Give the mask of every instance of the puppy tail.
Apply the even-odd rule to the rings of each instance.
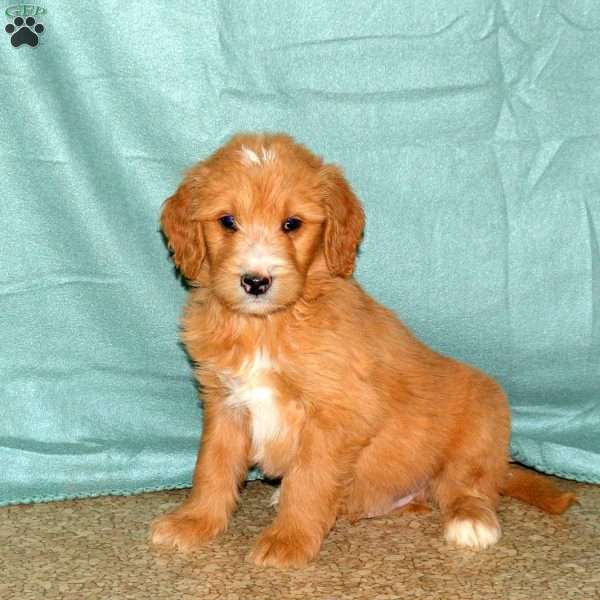
[[[575,494],[561,490],[547,477],[524,468],[511,464],[506,482],[500,493],[503,495],[513,497],[551,514],[563,514],[577,499]]]

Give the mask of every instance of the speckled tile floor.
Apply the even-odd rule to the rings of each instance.
[[[481,553],[455,549],[442,543],[439,514],[389,516],[352,525],[341,521],[327,539],[318,561],[301,570],[258,569],[244,560],[255,537],[275,513],[267,504],[273,489],[263,482],[249,483],[227,534],[192,555],[184,555],[153,549],[148,543],[148,525],[153,518],[178,504],[186,494],[182,491],[153,493],[132,497],[114,497],[14,507],[0,509],[0,599],[5,600],[36,600],[201,599],[244,600],[248,599],[407,600],[415,599],[592,600],[600,597],[600,487],[560,481],[563,487],[575,490],[581,501],[562,517],[547,516],[514,500],[503,500],[500,512],[505,534],[498,546]]]

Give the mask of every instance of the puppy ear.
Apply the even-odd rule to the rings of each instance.
[[[171,250],[174,263],[186,279],[193,281],[199,276],[201,266],[205,256],[205,245],[203,237],[201,223],[193,218],[193,196],[191,187],[188,183],[184,182],[173,196],[167,199],[163,207],[161,218],[161,228],[167,240],[169,249]]]
[[[326,219],[324,237],[324,256],[331,275],[348,278],[353,274],[358,246],[361,240],[365,221],[364,213],[360,202],[355,195],[338,166],[328,165],[322,171],[325,182],[325,197]]]

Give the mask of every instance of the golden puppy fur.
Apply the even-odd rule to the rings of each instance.
[[[152,541],[186,550],[208,541],[225,530],[249,465],[258,464],[268,476],[282,479],[278,513],[272,525],[258,539],[250,557],[259,565],[293,566],[303,564],[316,556],[325,535],[339,517],[354,519],[378,515],[429,497],[439,505],[448,542],[481,549],[498,541],[501,529],[496,513],[500,493],[508,493],[555,513],[566,509],[575,497],[561,493],[539,476],[508,468],[509,408],[500,386],[480,371],[435,352],[416,339],[391,311],[373,301],[351,276],[364,224],[363,208],[338,167],[327,164],[286,135],[238,135],[189,173],[164,208],[161,225],[178,268],[192,286],[183,322],[183,341],[196,366],[204,405],[204,430],[190,497],[180,508],[155,522]]]

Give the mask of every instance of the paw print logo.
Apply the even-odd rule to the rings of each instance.
[[[10,41],[15,48],[25,44],[34,47],[38,45],[39,39],[39,34],[43,33],[45,27],[40,23],[36,23],[35,19],[30,16],[25,19],[19,16],[13,19],[13,23],[9,23],[5,28],[6,33],[11,35]]]

